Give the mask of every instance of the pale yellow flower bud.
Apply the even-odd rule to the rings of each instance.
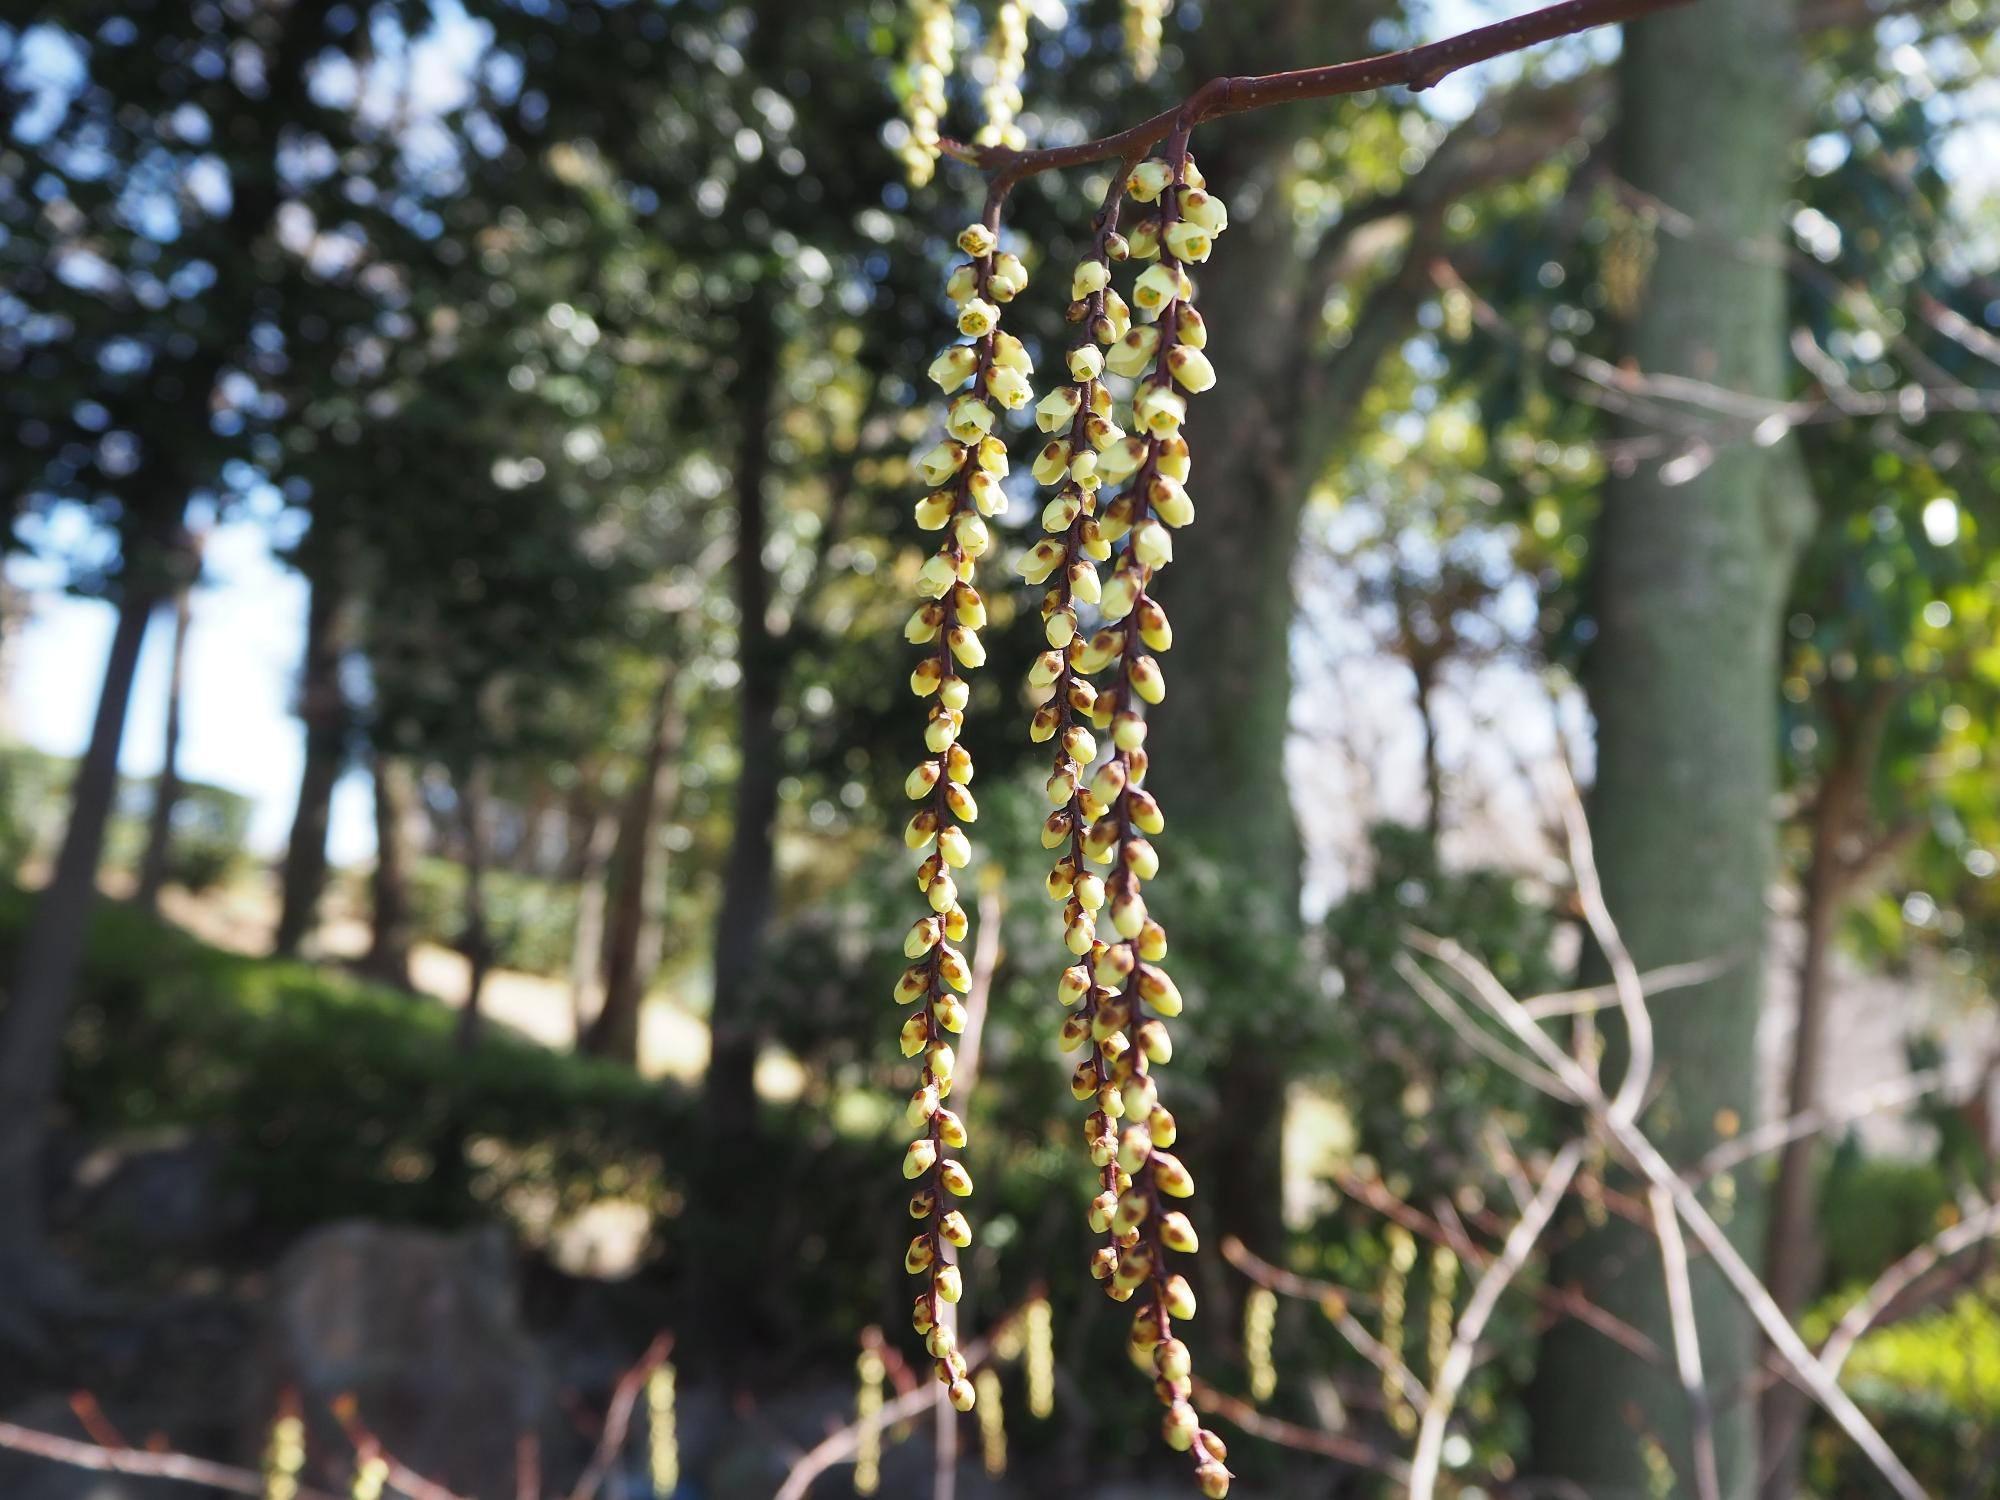
[[[940,703],[953,713],[954,741],[958,730],[962,725],[962,711],[969,698],[969,685],[964,678],[948,678],[940,689],[939,696]],[[932,747],[941,752],[945,746]]]
[[[1133,609],[1139,586],[1138,581],[1132,573],[1122,568],[1102,588],[1100,608],[1104,619],[1109,622],[1121,621]],[[1092,671],[1102,667],[1100,662]]]
[[[1204,349],[1207,341],[1207,333],[1204,319],[1191,302],[1182,301],[1177,304],[1174,315],[1174,323],[1177,342],[1191,348]]]
[[[957,579],[957,569],[953,560],[943,554],[937,554],[927,560],[919,572],[916,585],[919,595],[930,598],[941,598]]]
[[[907,1249],[904,1262],[906,1271],[912,1274],[920,1274],[931,1267],[935,1258],[927,1235],[920,1235],[912,1239]]]
[[[920,697],[938,692],[943,679],[943,669],[935,657],[925,657],[911,672],[909,681],[911,692]]]
[[[1097,379],[1104,371],[1104,358],[1101,350],[1094,345],[1084,344],[1070,351],[1067,357],[1067,369],[1072,379],[1080,383]]]
[[[939,1227],[941,1236],[949,1243],[959,1248],[968,1247],[972,1242],[972,1233],[964,1213],[955,1209],[949,1211],[942,1216]]]
[[[949,440],[940,442],[917,462],[927,484],[934,487],[943,485],[959,472],[967,456],[967,451],[963,445]]]
[[[1006,410],[1017,410],[1026,405],[1032,397],[1032,388],[1028,379],[1021,371],[1008,367],[999,367],[988,373],[987,393]]]
[[[941,876],[931,882],[925,893],[933,911],[941,913],[956,901],[956,885],[949,876]]]
[[[1147,497],[1150,508],[1168,526],[1179,528],[1190,524],[1194,518],[1194,505],[1181,481],[1157,471],[1147,489]]]
[[[957,1197],[968,1197],[973,1191],[972,1179],[962,1164],[955,1160],[949,1159],[943,1162],[940,1171],[940,1180],[946,1191]]]
[[[1142,385],[1134,398],[1133,408],[1135,419],[1139,426],[1155,437],[1167,437],[1178,433],[1186,413],[1186,402],[1184,396],[1168,387],[1149,381]]]
[[[1127,178],[1126,191],[1135,201],[1143,203],[1153,202],[1173,181],[1173,169],[1166,159],[1156,157],[1146,159],[1135,166]]]
[[[1113,374],[1135,378],[1144,373],[1156,356],[1161,334],[1157,326],[1132,327],[1105,355],[1106,368]]]
[[[1189,1451],[1199,1430],[1199,1421],[1194,1409],[1185,1402],[1176,1402],[1163,1417],[1162,1429],[1167,1445],[1178,1453]]]
[[[1093,259],[1088,259],[1078,263],[1073,272],[1071,288],[1071,299],[1079,301],[1105,288],[1109,282],[1109,270],[1106,262]]]
[[[1053,438],[1039,452],[1031,468],[1032,476],[1040,483],[1046,485],[1061,483],[1067,476],[1071,450],[1069,442],[1063,438]]]
[[[947,280],[946,291],[951,301],[962,306],[969,302],[977,296],[977,275],[974,267],[966,262],[954,267]]]
[[[976,821],[978,816],[978,807],[973,795],[964,784],[948,781],[945,788],[945,799],[947,807],[962,822],[970,823]]]
[[[1095,568],[1087,561],[1079,560],[1071,564],[1068,575],[1072,595],[1078,601],[1087,604],[1095,604],[1101,601],[1101,584]]]
[[[1170,1035],[1165,1027],[1159,1021],[1150,1019],[1141,1024],[1137,1033],[1138,1044],[1150,1062],[1163,1065],[1172,1060],[1172,1045]]]
[[[947,429],[953,437],[963,443],[975,443],[992,429],[994,418],[991,408],[975,395],[968,393],[957,398],[950,407],[947,418]]]
[[[1150,704],[1157,704],[1163,701],[1165,694],[1165,678],[1157,660],[1149,655],[1140,655],[1130,662],[1127,675],[1134,692],[1144,701]]]
[[[971,1412],[976,1403],[976,1395],[973,1385],[962,1377],[953,1381],[948,1390],[948,1396],[955,1410],[961,1413]]]
[[[1205,262],[1212,250],[1212,239],[1208,231],[1195,222],[1183,220],[1169,225],[1165,235],[1165,248],[1168,254],[1183,262]]]
[[[986,657],[985,648],[977,632],[963,626],[953,626],[947,633],[947,642],[952,654],[960,664],[968,668],[976,668],[984,664]]]
[[[924,644],[935,640],[942,625],[943,611],[933,600],[925,604],[912,613],[906,623],[904,632],[906,640],[913,644]]]
[[[1169,1277],[1166,1292],[1166,1298],[1169,1315],[1176,1319],[1192,1319],[1196,1313],[1197,1303],[1191,1286],[1183,1275],[1176,1274]]]
[[[1216,382],[1216,375],[1212,364],[1201,350],[1185,345],[1177,345],[1169,351],[1167,360],[1169,372],[1178,383],[1192,393],[1199,394],[1212,388]]]
[[[934,1166],[938,1158],[936,1144],[927,1138],[921,1138],[909,1144],[903,1162],[903,1174],[906,1179],[914,1179],[923,1175]]]
[[[1003,330],[994,335],[991,359],[994,367],[1011,369],[1024,376],[1032,376],[1033,364],[1025,346],[1019,338]]]
[[[974,297],[961,308],[957,321],[958,330],[967,337],[980,338],[997,328],[999,317],[998,307],[984,298]]]
[[[973,345],[955,344],[941,352],[931,364],[928,371],[929,378],[948,394],[961,386],[971,377],[977,367],[977,353]]]
[[[1136,986],[1141,998],[1159,1015],[1170,1019],[1181,1014],[1183,1007],[1183,1000],[1173,980],[1164,970],[1150,964],[1140,964],[1136,969]]]
[[[962,251],[975,259],[987,257],[992,254],[997,244],[997,237],[993,230],[985,224],[976,222],[965,227],[959,234],[956,242]]]
[[[1006,444],[1002,438],[989,435],[981,440],[977,448],[976,459],[979,469],[997,479],[1005,477],[1010,471]]]
[[[1157,223],[1149,219],[1140,223],[1134,227],[1129,238],[1129,251],[1133,259],[1142,261],[1158,259],[1161,245]]]
[[[1045,538],[1027,550],[1013,569],[1031,584],[1046,582],[1062,561],[1062,543],[1052,538]],[[1055,678],[1047,678],[1053,683]]]
[[[899,1031],[899,1045],[904,1057],[913,1057],[924,1050],[929,1040],[927,1016],[920,1012],[909,1017]]]
[[[1036,405],[1036,420],[1038,428],[1045,432],[1056,432],[1064,430],[1071,424],[1082,402],[1082,393],[1076,386],[1066,385],[1050,390]]]
[[[1180,294],[1181,283],[1174,269],[1164,264],[1155,264],[1141,274],[1134,285],[1133,302],[1142,312],[1157,313]]]
[[[938,848],[946,864],[955,868],[963,868],[969,863],[971,852],[969,840],[962,829],[954,826],[942,829],[938,835]]]

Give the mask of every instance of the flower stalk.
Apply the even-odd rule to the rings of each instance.
[[[1065,946],[1077,960],[1062,974],[1058,997],[1069,1010],[1059,1034],[1064,1050],[1085,1052],[1070,1080],[1077,1100],[1094,1104],[1084,1130],[1101,1189],[1089,1210],[1092,1229],[1104,1235],[1091,1266],[1113,1300],[1138,1302],[1129,1343],[1135,1361],[1153,1373],[1168,1445],[1192,1453],[1204,1495],[1222,1497],[1230,1484],[1225,1445],[1194,1414],[1190,1354],[1173,1325],[1195,1313],[1193,1289],[1172,1258],[1199,1248],[1187,1213],[1169,1203],[1193,1195],[1193,1176],[1172,1152],[1178,1126],[1161,1101],[1151,1069],[1172,1057],[1166,1021],[1181,1013],[1180,993],[1162,966],[1168,936],[1147,908],[1143,888],[1160,866],[1151,838],[1165,826],[1158,802],[1146,791],[1145,706],[1162,701],[1166,681],[1155,654],[1171,647],[1172,628],[1150,585],[1173,555],[1172,532],[1193,520],[1188,446],[1180,431],[1188,396],[1215,383],[1185,263],[1204,261],[1227,220],[1221,204],[1208,194],[1179,134],[1168,157],[1131,165],[1122,190],[1149,210],[1125,240],[1115,231],[1118,183],[1098,217],[1091,251],[1073,273],[1071,317],[1082,329],[1066,357],[1072,381],[1037,406],[1038,424],[1053,434],[1036,460],[1036,478],[1059,489],[1042,514],[1045,535],[1020,564],[1030,583],[1050,583],[1041,605],[1048,649],[1029,676],[1039,703],[1029,732],[1036,742],[1056,741],[1043,843],[1060,854],[1047,880],[1049,895],[1063,902]],[[1128,433],[1116,424],[1106,373],[1136,378]],[[1127,258],[1155,261],[1137,277],[1130,308],[1110,286],[1111,265]],[[1077,604],[1095,604],[1100,628],[1085,642],[1078,629]],[[1100,508],[1099,489],[1122,481],[1126,488]],[[1106,730],[1111,754],[1087,778]],[[1119,550],[1108,582],[1096,571]]]
[[[971,1410],[976,1397],[948,1310],[963,1290],[955,1253],[972,1242],[968,1220],[956,1202],[972,1193],[971,1177],[956,1154],[968,1143],[962,1116],[949,1107],[957,1061],[952,1041],[968,1022],[962,997],[972,986],[972,969],[960,947],[969,926],[953,872],[966,867],[972,851],[965,829],[977,816],[971,756],[958,741],[970,688],[962,673],[984,663],[985,603],[974,585],[977,559],[991,547],[987,519],[1005,505],[999,482],[1009,470],[1005,443],[993,433],[997,407],[1016,410],[1031,400],[1031,365],[1019,340],[999,330],[1000,308],[1027,285],[1019,259],[997,248],[997,227],[990,221],[969,225],[957,239],[969,259],[953,269],[947,285],[965,341],[944,349],[928,372],[949,399],[945,437],[918,462],[930,490],[915,506],[919,527],[942,533],[941,545],[919,570],[916,588],[923,601],[905,626],[908,641],[928,648],[909,678],[913,693],[931,701],[925,734],[928,756],[911,771],[904,789],[918,807],[906,827],[906,845],[926,852],[916,876],[930,911],[913,924],[903,946],[910,963],[894,987],[897,1004],[913,1007],[900,1032],[903,1055],[923,1059],[906,1119],[921,1132],[906,1148],[902,1171],[914,1185],[908,1212],[921,1226],[906,1250],[905,1270],[925,1280],[911,1317],[957,1410]]]

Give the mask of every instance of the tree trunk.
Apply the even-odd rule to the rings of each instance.
[[[1842,902],[1837,836],[1830,825],[1827,788],[1816,799],[1810,860],[1806,878],[1787,1113],[1799,1114],[1818,1103],[1824,1064],[1832,941]],[[1782,1151],[1772,1195],[1765,1261],[1765,1282],[1781,1312],[1795,1321],[1811,1299],[1824,1267],[1824,1245],[1818,1230],[1815,1199],[1817,1136],[1790,1141]],[[1763,1493],[1767,1500],[1792,1500],[1798,1480],[1807,1403],[1788,1383],[1779,1380],[1765,1392],[1762,1403]]]
[[[581,1048],[603,1002],[602,959],[606,945],[607,882],[621,821],[606,808],[594,813],[584,838],[578,841],[579,857],[575,874],[577,889],[577,914],[568,973],[575,1043]]]
[[[0,1287],[29,1271],[42,1257],[42,1152],[60,1064],[61,1043],[82,961],[87,926],[96,895],[96,876],[117,787],[118,755],[143,637],[159,597],[157,591],[130,584],[120,605],[90,739],[76,775],[69,819],[53,874],[26,929],[7,1006],[0,1014]]]
[[[754,1197],[740,1192],[744,1166],[755,1159],[758,1125],[754,1072],[761,1040],[755,982],[772,903],[778,787],[782,769],[777,721],[784,664],[783,647],[769,626],[770,584],[765,562],[767,445],[778,353],[776,329],[755,317],[743,330],[734,394],[740,427],[734,474],[738,522],[733,568],[739,638],[739,759],[732,833],[715,927],[710,1059],[704,1077],[698,1157],[689,1178],[697,1212],[687,1216],[695,1337],[723,1376],[742,1367],[746,1338],[764,1301],[758,1293],[771,1262],[751,1248],[763,1245]]]
[[[414,940],[414,919],[408,886],[411,857],[409,830],[416,795],[412,774],[402,761],[378,748],[372,756],[377,854],[370,882],[372,931],[370,947],[359,968],[370,977],[405,990],[412,989],[410,961]]]
[[[653,857],[658,844],[658,821],[672,797],[676,758],[684,727],[675,690],[677,672],[670,664],[663,674],[653,711],[651,732],[642,765],[628,793],[613,868],[613,884],[604,957],[603,1007],[583,1039],[586,1052],[637,1065],[641,1003],[659,958],[656,887],[665,883]]]
[[[1393,274],[1378,288],[1349,345],[1326,363],[1316,341],[1323,269],[1299,257],[1290,217],[1279,209],[1298,126],[1265,114],[1234,120],[1198,153],[1210,182],[1231,203],[1262,200],[1262,211],[1239,214],[1202,283],[1201,301],[1219,384],[1192,404],[1187,434],[1198,465],[1197,514],[1183,561],[1163,575],[1161,601],[1175,625],[1164,704],[1150,715],[1150,776],[1168,820],[1158,912],[1174,943],[1169,961],[1193,1002],[1210,1005],[1219,1040],[1214,1121],[1188,1142],[1209,1214],[1203,1235],[1236,1235],[1262,1254],[1282,1250],[1282,1124],[1293,1063],[1270,1013],[1290,1003],[1301,930],[1301,847],[1285,768],[1292,683],[1289,636],[1296,606],[1292,573],[1307,492],[1383,358],[1407,332],[1422,293],[1418,283]],[[1249,6],[1214,18],[1231,50],[1208,60],[1221,70],[1267,70],[1285,57],[1328,56],[1380,6],[1286,7],[1281,18]],[[1211,1327],[1231,1326],[1233,1313],[1219,1307]]]
[[[281,874],[281,911],[274,942],[275,955],[295,956],[314,927],[327,876],[327,842],[332,796],[343,765],[350,717],[339,677],[347,645],[343,627],[344,599],[327,565],[312,574],[298,711],[304,730],[305,755],[296,809]]]
[[[766,322],[748,325],[742,338],[735,400],[741,426],[735,468],[738,526],[733,568],[739,635],[739,765],[732,832],[715,932],[711,1052],[704,1088],[705,1124],[711,1143],[741,1143],[755,1131],[754,1067],[761,1037],[751,988],[771,905],[774,870],[774,825],[781,768],[777,723],[783,665],[782,649],[769,626],[770,582],[763,555],[767,533],[764,486],[768,471],[766,438],[772,410],[777,354],[777,331]]]
[[[1656,1097],[1643,1121],[1668,1160],[1687,1165],[1756,1111],[1755,1062],[1767,891],[1773,878],[1778,630],[1787,580],[1810,509],[1794,451],[1726,440],[1699,476],[1670,486],[1654,460],[1608,480],[1593,558],[1597,634],[1585,675],[1598,743],[1592,823],[1607,902],[1639,967],[1720,958],[1727,972],[1655,1006]],[[1621,352],[1641,372],[1692,377],[1760,397],[1784,394],[1785,276],[1778,262],[1739,250],[1779,234],[1794,147],[1794,48],[1786,0],[1734,0],[1630,24],[1619,70],[1623,116],[1616,160],[1626,183],[1699,222],[1693,234],[1660,232],[1650,278]],[[1534,1475],[1605,1495],[1648,1493],[1650,1442],[1683,1474],[1690,1472],[1691,1422],[1671,1365],[1647,1365],[1573,1321],[1549,1334],[1531,1392]],[[1756,1494],[1756,1409],[1745,1393],[1756,1372],[1755,1326],[1708,1262],[1696,1262],[1693,1286],[1707,1386],[1719,1394],[1715,1431],[1723,1496],[1737,1500]],[[1657,1249],[1646,1232],[1618,1221],[1578,1234],[1558,1256],[1553,1275],[1670,1349],[1673,1337]],[[1733,1199],[1714,1204],[1754,1264],[1763,1226],[1756,1174],[1739,1173]]]
[[[462,924],[458,945],[468,964],[468,988],[455,1035],[459,1053],[468,1055],[477,1046],[483,1027],[482,1003],[484,986],[495,959],[495,942],[488,915],[485,886],[489,863],[488,776],[483,765],[475,765],[462,781],[459,792],[464,878]]]
[[[167,706],[161,767],[156,782],[135,898],[144,910],[156,912],[169,874],[173,839],[173,818],[182,788],[177,765],[182,726],[185,654],[191,625],[192,579],[176,592],[170,651]]]

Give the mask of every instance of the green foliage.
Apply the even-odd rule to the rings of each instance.
[[[2000,1431],[2000,1283],[1990,1275],[1979,1285],[1961,1292],[1943,1306],[1871,1332],[1858,1342],[1843,1371],[1843,1383],[1930,1494],[1985,1494],[1996,1462],[1995,1434]],[[1815,1492],[1829,1495],[1874,1494],[1880,1482],[1845,1437],[1823,1423],[1810,1448]]]
[[[490,939],[494,946],[493,962],[500,967],[547,976],[566,976],[570,965],[577,912],[577,892],[574,884],[506,870],[488,871],[484,886]],[[419,861],[412,872],[410,891],[415,929],[420,938],[449,948],[461,940],[463,932],[465,866],[445,859],[429,858]]]
[[[1867,1283],[1907,1252],[1933,1237],[1954,1205],[1951,1188],[1944,1172],[1935,1163],[1864,1157],[1845,1145],[1835,1156],[1824,1178],[1820,1204],[1820,1222],[1827,1258],[1826,1284],[1833,1286]]]
[[[254,1192],[261,1222],[282,1231],[352,1214],[449,1223],[477,1211],[572,1211],[603,1195],[633,1196],[658,1206],[668,1193],[660,1147],[685,1125],[685,1103],[673,1090],[615,1066],[553,1053],[503,1034],[492,1034],[468,1057],[454,1049],[452,1013],[438,1004],[297,963],[246,958],[214,950],[125,906],[104,903],[94,919],[83,987],[66,1039],[63,1098],[85,1134],[185,1125],[217,1133],[227,1146],[231,1171]],[[464,1197],[439,1193],[430,1166],[449,1119],[463,1123],[475,1167]],[[0,892],[0,941],[11,950],[31,908],[24,892]]]
[[[174,810],[167,879],[197,894],[221,884],[241,867],[253,805],[251,799],[227,788],[183,780]],[[77,762],[20,745],[0,746],[0,860],[11,874],[29,856],[51,854],[62,832],[58,814],[65,805]],[[156,782],[123,777],[119,783],[106,842],[106,859],[114,866],[135,870],[143,853]]]

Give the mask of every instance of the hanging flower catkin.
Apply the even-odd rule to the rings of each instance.
[[[953,1256],[972,1239],[965,1214],[948,1203],[971,1194],[971,1178],[954,1154],[967,1144],[962,1118],[944,1103],[952,1091],[955,1055],[951,1038],[963,1030],[968,1016],[959,997],[971,987],[971,968],[959,947],[969,926],[952,873],[968,864],[971,850],[964,826],[977,818],[971,757],[958,740],[970,689],[961,673],[984,663],[985,604],[974,586],[975,562],[991,545],[986,519],[1005,504],[1000,482],[1008,467],[1005,445],[993,432],[996,406],[1016,410],[1031,400],[1031,365],[1020,341],[998,329],[999,308],[1027,285],[1019,258],[998,250],[995,227],[979,222],[961,232],[957,244],[971,258],[953,269],[948,284],[965,341],[946,348],[931,365],[929,375],[950,398],[946,437],[918,462],[930,491],[915,507],[919,527],[944,533],[942,544],[917,575],[917,591],[925,601],[909,619],[905,633],[911,643],[931,647],[909,678],[913,692],[932,701],[925,736],[929,754],[908,776],[905,792],[920,806],[907,825],[906,841],[911,849],[928,849],[916,876],[931,911],[912,926],[904,945],[910,964],[894,987],[897,1003],[915,1007],[900,1031],[903,1055],[923,1058],[918,1086],[908,1103],[908,1123],[923,1130],[904,1153],[904,1176],[917,1183],[908,1210],[923,1226],[907,1247],[905,1267],[926,1280],[912,1317],[958,1410],[970,1410],[975,1396],[950,1322],[939,1306],[959,1301],[962,1276]]]
[[[1001,0],[995,11],[984,54],[991,75],[982,89],[985,119],[975,138],[978,144],[1023,149],[1027,139],[1015,121],[1023,106],[1021,81],[1025,65],[1028,37],[1026,7],[1020,0]]]
[[[941,123],[947,105],[946,84],[954,68],[955,26],[950,0],[908,0],[912,32],[904,60],[903,113],[909,131],[898,152],[911,185],[921,187],[930,182],[940,153]]]
[[[1142,82],[1150,78],[1157,69],[1163,34],[1163,19],[1171,4],[1171,0],[1123,0],[1123,27],[1125,48],[1134,76]]]
[[[1073,274],[1071,316],[1085,330],[1067,356],[1072,382],[1037,405],[1037,423],[1054,435],[1037,458],[1035,476],[1059,490],[1042,515],[1047,536],[1025,556],[1020,569],[1032,584],[1054,580],[1041,609],[1049,647],[1029,677],[1039,700],[1030,737],[1059,743],[1047,790],[1055,808],[1042,830],[1045,847],[1063,850],[1047,881],[1051,896],[1064,902],[1065,945],[1077,959],[1059,982],[1064,1050],[1089,1049],[1071,1077],[1074,1096],[1094,1103],[1085,1136],[1102,1187],[1089,1212],[1092,1228],[1107,1237],[1091,1267],[1115,1301],[1139,1300],[1129,1344],[1135,1360],[1154,1374],[1169,1446],[1192,1453],[1203,1494],[1220,1498],[1230,1487],[1225,1444],[1195,1416],[1188,1346],[1174,1335],[1174,1320],[1195,1313],[1193,1288],[1170,1260],[1199,1246],[1189,1217],[1165,1202],[1193,1194],[1193,1175],[1169,1150],[1178,1133],[1162,1103],[1150,1069],[1172,1057],[1165,1021],[1181,1013],[1181,996],[1163,967],[1167,933],[1148,913],[1142,887],[1159,869],[1151,836],[1165,826],[1159,803],[1143,787],[1147,769],[1143,705],[1163,701],[1164,677],[1154,654],[1171,645],[1171,625],[1148,587],[1172,555],[1171,532],[1192,522],[1189,446],[1179,432],[1189,394],[1215,383],[1184,263],[1204,261],[1227,220],[1221,204],[1205,192],[1182,138],[1169,160],[1151,159],[1133,168],[1123,187],[1151,211],[1124,241],[1113,232],[1116,199],[1100,214],[1093,249]],[[1104,371],[1136,379],[1130,435],[1114,423]],[[1137,278],[1130,311],[1109,284],[1111,263],[1127,257],[1158,261]],[[1086,643],[1078,634],[1075,605],[1097,605],[1101,627]],[[1085,781],[1083,770],[1098,754],[1093,729],[1110,734],[1111,756]],[[1094,567],[1122,540],[1112,578],[1101,582]],[[1097,490],[1122,481],[1127,488],[1099,510]],[[1089,678],[1108,669],[1113,676],[1100,690]],[[1107,911],[1112,932],[1100,939],[1099,920]],[[1109,863],[1108,878],[1086,867]]]

